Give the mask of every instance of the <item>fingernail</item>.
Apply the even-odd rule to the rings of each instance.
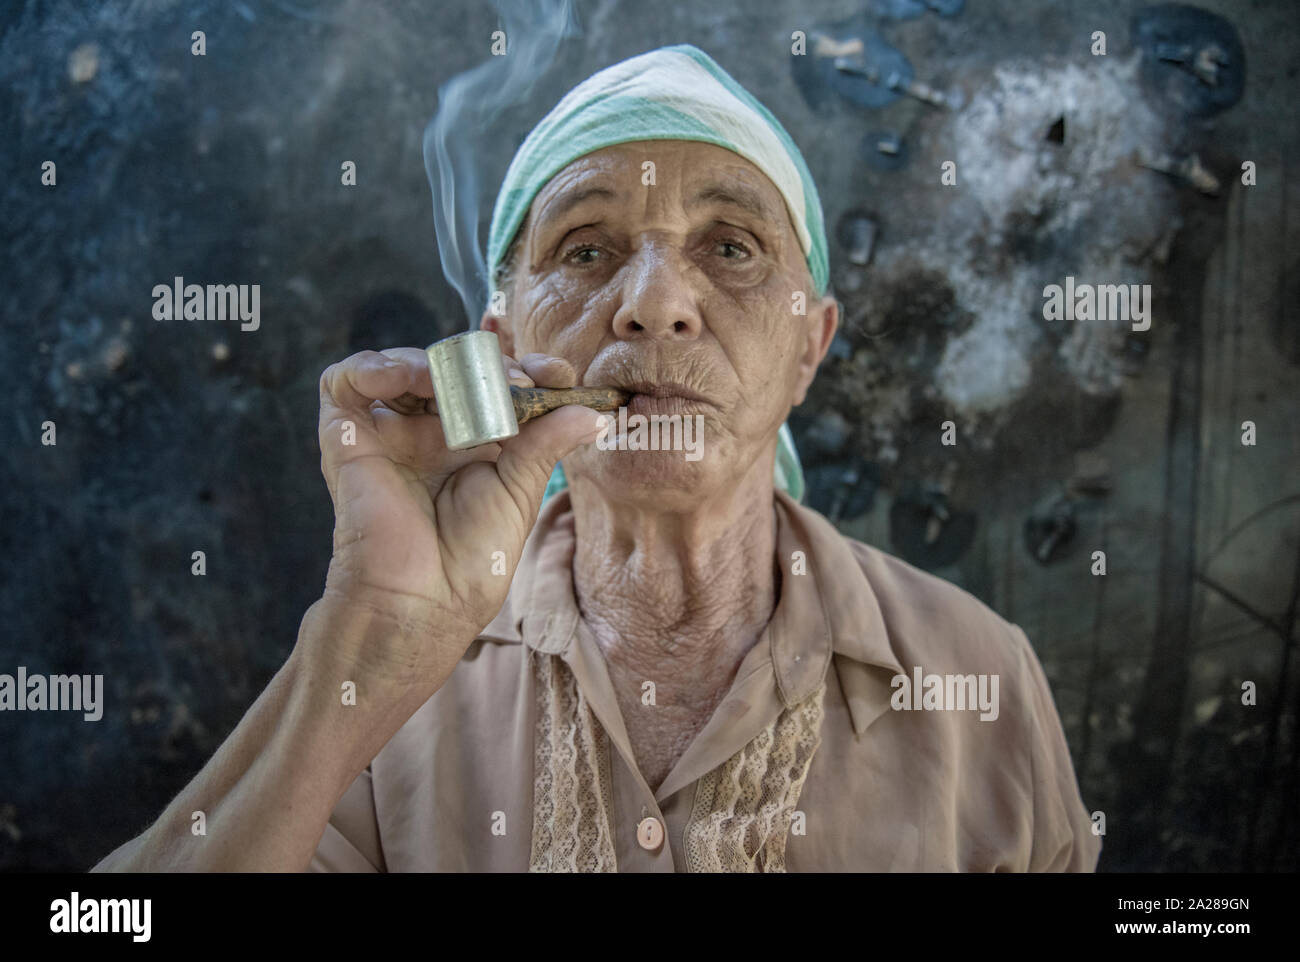
[[[527,377],[524,371],[517,367],[511,366],[508,371],[508,377],[522,379]]]

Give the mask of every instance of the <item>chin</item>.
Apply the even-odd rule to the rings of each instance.
[[[721,463],[717,456],[688,460],[684,451],[645,451],[599,450],[594,444],[564,460],[568,477],[586,480],[598,487],[607,499],[663,508],[667,510],[688,509],[695,506],[721,483],[720,473]]]

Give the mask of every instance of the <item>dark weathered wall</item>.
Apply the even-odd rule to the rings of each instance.
[[[1300,533],[1297,480],[1296,196],[1297,19],[1292,1],[1207,4],[1237,25],[1248,63],[1243,99],[1217,116],[1190,117],[1167,76],[1135,54],[1130,23],[1141,3],[973,0],[955,18],[904,0],[867,2],[646,3],[580,2],[584,32],[508,121],[485,171],[493,188],[522,133],[567,87],[601,66],[669,42],[700,45],[774,110],[806,152],[824,200],[845,327],[812,397],[793,421],[812,486],[809,498],[845,530],[961,584],[1027,630],[1051,678],[1089,807],[1107,813],[1105,869],[1296,868],[1298,711],[1295,650]],[[7,389],[0,510],[0,672],[103,673],[106,709],[97,723],[73,714],[0,712],[0,869],[83,869],[147,824],[210,755],[284,658],[328,564],[331,518],[314,436],[318,375],[326,365],[358,349],[425,344],[465,326],[461,307],[439,270],[420,144],[441,81],[485,59],[496,17],[484,3],[254,1],[141,4],[13,3],[0,37],[4,311],[0,359]],[[812,109],[791,72],[790,33],[857,18],[908,57],[917,78],[962,93],[957,111],[904,99],[860,110],[833,97]],[[1042,320],[1042,287],[1070,276],[1099,283],[1152,283],[1156,306],[1146,334]],[[262,323],[154,321],[152,287],[178,276],[195,283],[260,284]],[[1178,157],[1195,152],[1223,183],[1216,199],[1131,162],[1157,145]],[[876,228],[869,265],[852,268],[845,214],[857,210]],[[1068,509],[1073,536],[1029,523]],[[871,149],[882,133],[900,137],[901,155]],[[1092,551],[1107,551],[1106,577],[1090,574]],[[1257,186],[1239,183],[1243,160],[1257,163]],[[340,163],[357,163],[356,187],[340,184]],[[1108,36],[1106,57],[1089,53],[1093,30]],[[1258,445],[1241,445],[1242,421],[1256,422]],[[1242,706],[1241,683],[1257,683],[1258,705]],[[192,31],[206,31],[206,56],[191,55]],[[960,443],[941,444],[942,421],[953,420]],[[42,162],[57,164],[57,184],[41,185]],[[943,161],[956,163],[957,184],[940,184]],[[206,552],[206,576],[191,574],[193,551]],[[56,423],[57,444],[41,444],[44,421]]]

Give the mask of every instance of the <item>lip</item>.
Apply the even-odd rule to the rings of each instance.
[[[658,396],[645,393],[635,393],[624,406],[630,415],[657,416],[669,416],[678,415],[682,416],[703,415],[714,411],[713,406],[705,401],[678,395],[662,395]]]
[[[683,384],[672,382],[633,381],[618,386],[632,395],[632,401],[640,400],[661,400],[676,399],[691,402],[710,403],[706,397]]]

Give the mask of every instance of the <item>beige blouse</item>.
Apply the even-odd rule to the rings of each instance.
[[[1093,871],[1102,847],[1082,800],[1049,686],[1025,634],[962,589],[836,531],[824,517],[776,490],[778,556],[784,571],[778,604],[764,633],[743,660],[725,698],[656,792],[639,773],[603,657],[578,611],[572,581],[575,527],[567,490],[544,505],[500,614],[471,646],[448,682],[406,723],[340,799],[311,864],[318,871]],[[996,692],[996,714],[974,703]]]

